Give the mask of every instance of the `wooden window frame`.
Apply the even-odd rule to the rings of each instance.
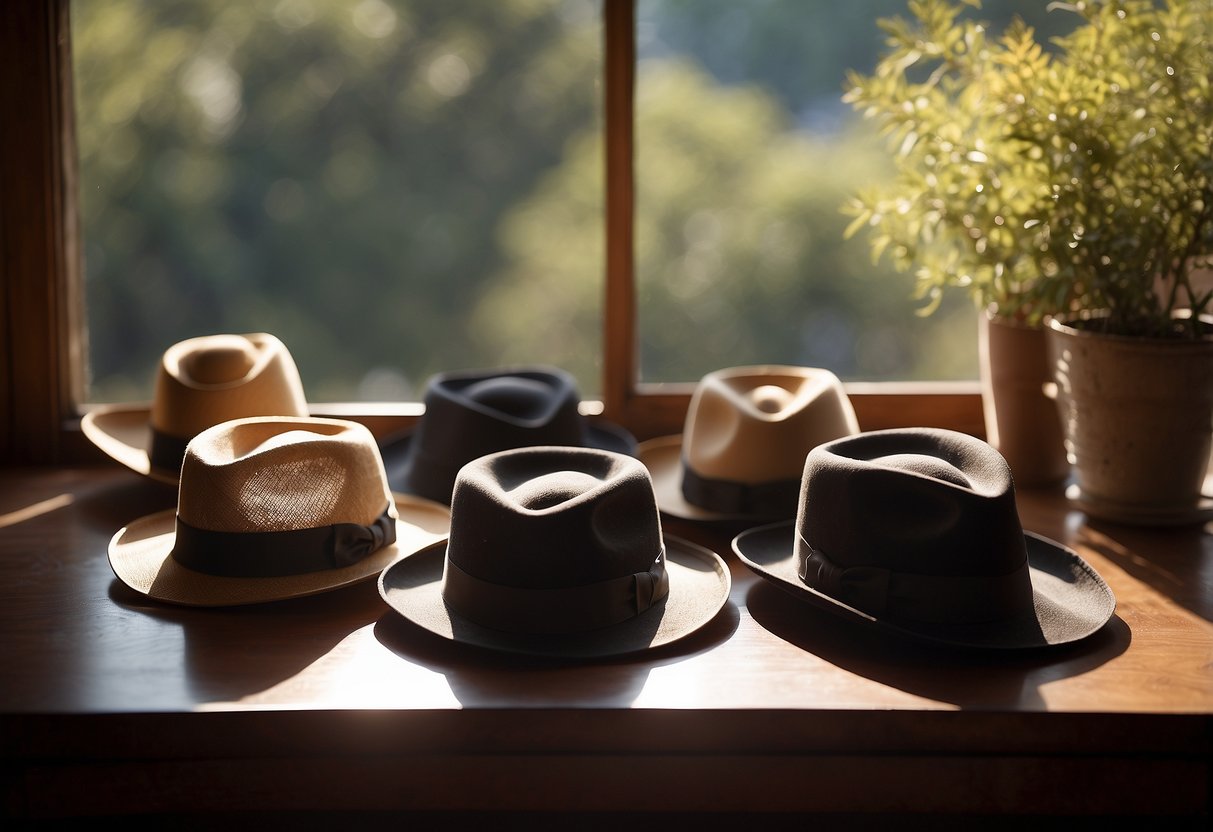
[[[7,464],[61,464],[100,460],[78,429],[84,406],[86,353],[78,215],[69,0],[13,0],[6,7],[5,25],[0,28],[0,118],[7,127],[0,135],[0,369],[0,462]],[[633,249],[633,99],[636,65],[634,0],[603,0],[605,98],[606,238],[602,413],[644,438],[680,432],[693,384],[639,384]],[[978,382],[846,384],[863,429],[929,424],[984,435]],[[359,420],[380,431],[395,429],[418,416],[417,404],[358,404],[331,405],[326,411]]]

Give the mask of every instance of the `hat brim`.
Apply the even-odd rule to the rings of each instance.
[[[850,606],[805,584],[799,578],[794,550],[795,520],[761,526],[741,533],[732,540],[732,548],[742,562],[759,576],[823,609],[869,625],[880,627],[912,638],[955,647],[991,649],[1021,649],[1054,646],[1077,641],[1095,633],[1112,617],[1116,599],[1106,583],[1075,551],[1040,535],[1024,532],[1033,593],[1033,608],[1016,617],[993,622],[946,624],[916,622],[877,617]]]
[[[731,576],[725,563],[715,552],[668,534],[665,538],[669,592],[666,598],[640,615],[614,626],[582,633],[533,635],[505,632],[478,625],[452,610],[442,598],[442,582],[447,540],[442,540],[395,562],[381,573],[378,591],[392,609],[416,625],[444,639],[498,651],[556,658],[596,658],[623,655],[660,647],[686,637],[711,621],[725,605],[731,589]]]
[[[115,407],[90,411],[81,418],[81,430],[90,441],[105,454],[138,474],[166,484],[177,485],[178,473],[151,466],[149,451],[151,444],[150,407]]]
[[[81,430],[89,441],[109,457],[136,473],[163,484],[175,486],[179,484],[179,471],[174,471],[152,465],[150,457],[152,438],[150,405],[137,406],[107,406],[90,411],[81,418]]]
[[[779,518],[770,516],[715,512],[688,502],[682,493],[682,435],[675,435],[646,440],[638,445],[637,456],[650,473],[659,510],[672,517],[705,523],[733,523],[744,520],[754,522],[771,521]]]
[[[398,513],[396,542],[379,550],[357,563],[344,568],[284,576],[242,578],[210,575],[182,566],[171,555],[175,539],[175,508],[140,518],[119,530],[109,544],[110,565],[116,576],[135,592],[163,602],[188,606],[211,607],[247,605],[308,596],[355,584],[377,577],[388,564],[406,554],[444,537],[449,533],[450,515],[447,506],[407,495],[393,494]]]
[[[416,427],[388,437],[380,441],[379,445],[390,487],[395,491],[414,494],[417,489],[412,483],[411,476],[413,462],[411,453],[412,441],[416,434]],[[631,433],[622,427],[603,420],[586,419],[586,447],[610,451],[633,457],[637,456],[637,442]]]

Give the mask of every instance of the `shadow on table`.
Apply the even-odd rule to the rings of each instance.
[[[382,645],[401,657],[445,674],[454,697],[465,707],[516,704],[524,699],[528,706],[555,707],[591,703],[597,706],[627,706],[640,696],[651,668],[678,663],[728,640],[741,621],[737,608],[727,602],[717,615],[702,628],[677,641],[652,649],[620,656],[593,658],[567,658],[504,652],[448,640],[417,625],[393,611],[380,618],[373,632]]]
[[[1121,525],[1080,515],[1083,521],[1074,532],[1074,543],[1091,549],[1104,557],[1131,576],[1206,621],[1213,621],[1213,594],[1207,591],[1207,576],[1213,567],[1213,526],[1145,527]]]
[[[178,627],[181,639],[182,670],[191,695],[203,701],[232,701],[263,692],[299,674],[331,651],[352,633],[374,622],[384,609],[374,580],[307,597],[233,607],[197,608],[164,604],[145,598],[114,578],[108,591],[112,601],[125,609],[143,614],[159,624]],[[160,629],[148,633],[157,643],[149,651],[177,649],[167,641],[172,636]],[[131,627],[132,640],[140,637]]]
[[[1022,650],[996,650],[954,649],[918,641],[872,626],[849,620],[817,608],[766,582],[755,582],[746,594],[747,608],[756,622],[774,635],[844,670],[917,696],[974,709],[1012,707],[1035,709],[1046,705],[1039,690],[1049,682],[1086,673],[1125,652],[1131,640],[1130,628],[1116,615],[1101,630],[1081,642],[1042,649]]]

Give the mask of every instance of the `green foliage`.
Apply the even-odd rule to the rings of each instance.
[[[154,366],[168,344],[212,332],[272,331],[292,349],[311,401],[416,398],[427,374],[460,367],[550,360],[571,370],[591,396],[600,375],[604,247],[600,4],[594,0],[277,0],[244,4],[225,0],[78,0],[71,5],[92,396],[96,402],[148,398]],[[891,164],[870,129],[823,136],[805,128],[820,114],[832,127],[839,113],[859,122],[838,100],[839,67],[822,68],[820,43],[871,66],[877,40],[857,8],[783,0],[749,4],[649,2],[641,34],[656,54],[642,54],[637,88],[636,265],[642,377],[648,381],[692,381],[721,365],[791,363],[830,367],[849,380],[970,378],[976,375],[972,309],[953,301],[930,321],[913,316],[912,277],[871,262],[861,241],[845,241],[838,205],[857,181],[886,176]],[[654,30],[692,38],[686,50],[651,41]]]
[[[73,33],[91,368],[102,397],[145,398],[158,357],[175,340],[215,332],[272,331],[291,348],[311,399],[321,401],[375,396],[358,388],[368,374],[394,379],[394,395],[418,395],[429,373],[488,362],[493,354],[473,350],[468,320],[482,289],[504,265],[496,227],[543,173],[562,164],[567,137],[595,120],[601,56],[595,6],[551,0],[436,0],[412,2],[285,0],[271,2],[106,0],[73,4]]]
[[[950,0],[910,0],[911,19],[882,19],[888,48],[872,75],[849,74],[843,101],[879,123],[896,153],[897,176],[889,187],[860,193],[844,209],[853,217],[848,236],[867,228],[874,257],[887,254],[900,270],[915,269],[917,292],[928,314],[949,288],[961,288],[977,303],[1034,322],[1051,315],[1101,310],[1107,331],[1131,335],[1196,334],[1195,317],[1209,308],[1213,292],[1199,289],[1191,274],[1213,255],[1213,53],[1213,3],[1207,0],[1158,4],[1145,0],[1094,0],[1053,6],[1081,17],[1078,27],[1046,48],[1029,27],[1016,20],[997,37]],[[1175,324],[1174,311],[1191,308],[1189,323]]]
[[[848,134],[826,141],[792,129],[778,100],[759,87],[720,87],[694,63],[681,60],[644,61],[638,82],[637,121],[635,264],[642,379],[692,381],[719,367],[778,362],[828,367],[848,379],[964,378],[975,374],[973,314],[964,307],[944,310],[931,325],[913,315],[910,277],[872,266],[863,247],[842,240],[845,219],[836,210],[850,183],[886,172],[886,155],[872,136]],[[472,332],[487,344],[496,344],[504,361],[518,360],[530,348],[586,378],[594,377],[597,356],[584,350],[576,334],[601,331],[602,204],[592,185],[601,172],[601,132],[589,128],[570,148],[565,164],[552,172],[502,226],[502,237],[513,265],[481,298]],[[904,293],[884,292],[890,281],[904,280]]]

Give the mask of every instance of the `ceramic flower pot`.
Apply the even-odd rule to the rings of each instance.
[[[1204,522],[1213,518],[1213,500],[1202,492],[1209,464],[1213,427],[1213,322],[1206,322],[1206,336],[1196,341],[1136,338],[1101,334],[1083,328],[1083,320],[1051,320],[1048,324],[1050,358],[1055,374],[1057,403],[1065,432],[1065,443],[1073,469],[1073,481],[1067,493],[1087,515],[1126,524],[1158,526]]]
[[[1044,388],[1052,379],[1046,330],[1040,326],[1030,326],[988,311],[980,318],[979,341],[983,407],[987,441],[999,451],[1008,462],[1017,487],[1040,487],[1059,483],[1070,474],[1070,465],[1065,448],[1061,421],[1054,401],[1045,394]]]

